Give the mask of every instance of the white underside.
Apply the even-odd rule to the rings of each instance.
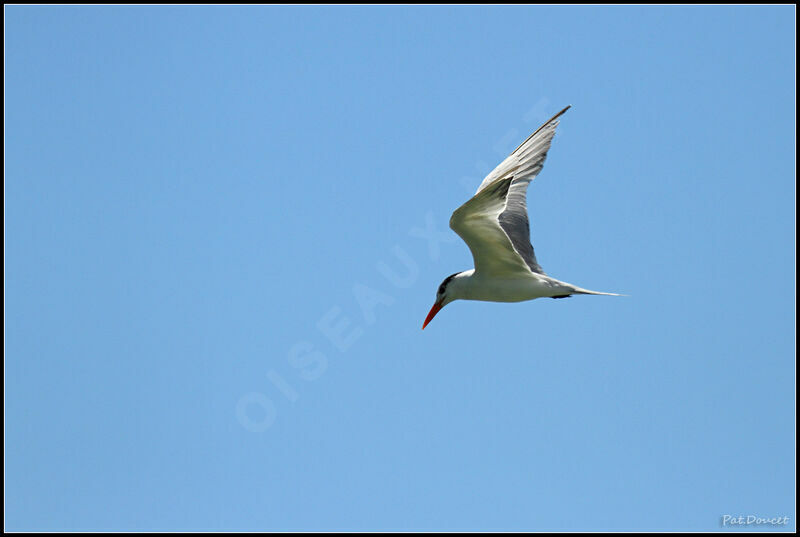
[[[531,300],[536,298],[562,296],[573,294],[588,294],[615,295],[611,293],[604,293],[587,290],[547,276],[534,273],[515,275],[510,275],[506,277],[483,277],[473,269],[463,273],[453,282],[457,284],[448,293],[452,299],[460,299],[499,302],[517,302]]]

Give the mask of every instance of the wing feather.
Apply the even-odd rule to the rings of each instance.
[[[571,106],[567,106],[551,118],[535,131],[503,161],[491,172],[487,175],[480,185],[476,193],[480,191],[496,180],[513,175],[519,178],[530,176],[531,181],[541,170],[557,126],[559,123],[558,118],[566,112]]]
[[[505,208],[507,194],[512,182],[512,177],[497,181],[474,196],[455,211],[450,220],[450,227],[463,239],[470,249],[473,256],[476,272],[500,276],[530,271],[523,260],[515,250],[508,236],[500,226],[499,217]]]
[[[472,253],[476,272],[501,276],[521,271],[545,274],[536,258],[530,239],[530,229],[527,211],[526,196],[528,185],[542,169],[561,115],[568,110],[569,106],[554,116],[533,133],[486,177],[473,197],[455,211],[450,219],[450,227],[466,242]]]

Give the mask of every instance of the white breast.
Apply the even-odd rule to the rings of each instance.
[[[483,278],[478,274],[474,274],[463,280],[463,296],[459,297],[469,300],[475,300],[499,302],[516,302],[529,300],[542,297],[549,297],[567,294],[571,291],[571,286],[567,287],[560,282],[546,276],[531,273],[528,277],[495,278],[497,277]]]

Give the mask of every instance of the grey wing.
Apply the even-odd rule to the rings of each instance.
[[[536,258],[530,239],[530,228],[527,210],[526,196],[528,186],[542,169],[558,124],[558,118],[571,107],[568,106],[550,119],[532,134],[485,178],[478,190],[478,194],[497,182],[510,179],[511,183],[507,191],[504,208],[497,216],[499,225],[510,241],[515,251],[531,271],[540,274],[545,274]]]
[[[567,106],[537,129],[488,175],[484,179],[477,190],[476,194],[497,180],[511,176],[518,178],[528,177],[531,181],[541,170],[560,118],[571,106]]]
[[[526,192],[530,181],[513,179],[506,198],[506,208],[498,217],[499,224],[510,240],[515,250],[531,271],[545,275],[544,271],[537,261],[530,238],[530,229],[526,201]]]
[[[450,226],[467,244],[473,256],[476,272],[487,276],[504,277],[516,274],[530,274],[530,268],[514,246],[508,234],[501,226],[498,216],[505,211],[507,198],[513,179],[505,178],[497,181],[474,196],[455,211],[450,220]]]

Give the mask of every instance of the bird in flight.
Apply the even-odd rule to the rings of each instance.
[[[621,296],[617,294],[592,291],[547,276],[537,261],[531,244],[526,202],[527,187],[541,170],[561,116],[571,107],[567,106],[536,130],[483,180],[474,196],[455,211],[450,220],[450,226],[466,243],[472,253],[475,268],[448,276],[438,288],[434,304],[424,322],[423,329],[446,304],[459,299],[501,302],[519,302],[543,297],[565,298],[575,294]]]

